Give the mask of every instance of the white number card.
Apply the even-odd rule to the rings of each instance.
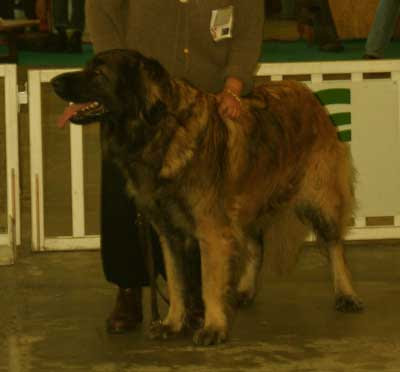
[[[232,38],[232,34],[234,13],[234,6],[229,6],[227,7],[213,10],[211,16],[210,27],[210,31],[214,41],[218,42],[218,41],[229,38]]]

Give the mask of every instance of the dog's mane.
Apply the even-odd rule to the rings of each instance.
[[[164,178],[172,178],[178,175],[186,167],[196,154],[196,150],[201,142],[204,141],[206,146],[201,147],[207,151],[201,155],[204,156],[210,155],[219,157],[214,160],[216,164],[224,164],[225,149],[226,143],[226,131],[224,126],[216,111],[216,99],[211,95],[200,90],[183,80],[172,80],[173,92],[173,96],[172,101],[174,105],[170,107],[170,111],[177,119],[179,126],[171,140],[163,162],[162,168],[159,175]]]

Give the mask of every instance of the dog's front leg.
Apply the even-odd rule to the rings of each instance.
[[[177,239],[170,239],[160,233],[159,237],[162,248],[166,270],[170,304],[168,312],[163,321],[152,324],[150,335],[153,338],[157,338],[166,339],[181,332],[184,327],[186,318],[185,297],[185,289],[183,265],[183,255],[178,251],[184,248],[179,246],[181,242]]]
[[[211,224],[199,234],[199,239],[201,255],[202,281],[202,289],[203,299],[205,306],[205,314],[204,327],[196,332],[194,336],[194,343],[198,345],[207,345],[218,344],[226,341],[233,312],[234,296],[234,290],[236,282],[234,272],[234,261],[237,245],[229,229],[220,229],[214,228],[216,224]]]

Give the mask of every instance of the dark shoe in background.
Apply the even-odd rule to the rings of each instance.
[[[143,319],[142,306],[142,295],[141,288],[124,289],[120,288],[119,289],[114,309],[106,321],[106,328],[108,333],[113,334],[122,334],[134,330]]]
[[[341,42],[339,41],[333,41],[335,42],[330,42],[320,45],[319,48],[321,51],[330,52],[340,52],[344,50],[344,48]]]
[[[83,49],[82,48],[82,32],[80,31],[74,31],[70,37],[68,43],[67,51],[70,53],[82,53]]]
[[[382,58],[374,55],[366,54],[363,57],[363,59],[368,60],[377,60]]]
[[[51,34],[53,35],[53,39],[51,45],[51,49],[56,52],[65,52],[67,49],[68,38],[66,30],[63,28],[57,28],[57,29],[56,33]]]

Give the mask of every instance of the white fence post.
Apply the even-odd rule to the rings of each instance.
[[[85,209],[84,186],[84,175],[83,152],[83,130],[82,126],[71,125],[70,130],[70,139],[71,165],[72,201],[72,213],[73,217],[72,224],[73,237],[85,237]]]
[[[19,170],[18,135],[18,99],[17,76],[17,65],[0,65],[0,76],[4,77],[5,89],[5,119],[6,141],[6,164],[7,208],[7,220],[8,231],[6,235],[0,235],[0,265],[5,265],[14,263],[16,258],[16,248],[21,242],[20,211],[20,193]]]
[[[41,106],[42,102],[41,97],[40,71],[29,71],[28,76],[29,111],[30,154],[31,176],[31,210],[32,232],[32,247],[33,251],[39,251],[43,250],[44,234],[44,204],[43,200],[44,196],[43,187],[43,154],[42,133],[41,116],[42,118]]]

